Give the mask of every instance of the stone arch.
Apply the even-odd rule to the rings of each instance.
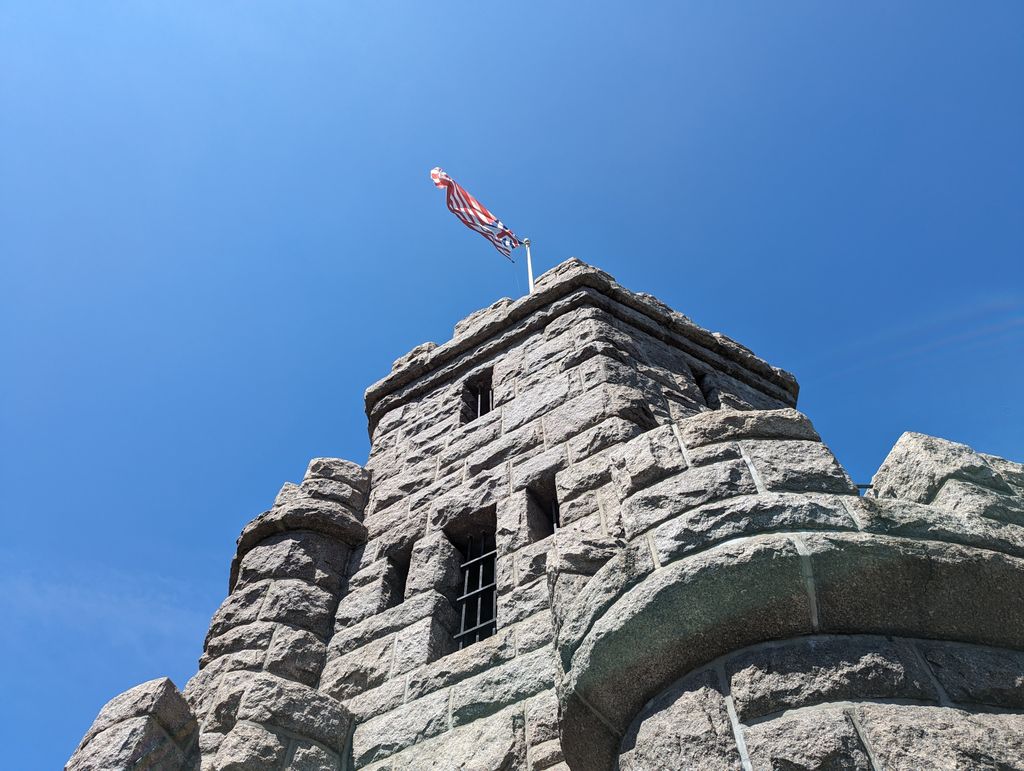
[[[769,641],[821,634],[873,634],[956,641],[1024,651],[1024,559],[984,548],[856,532],[802,532],[767,534],[733,540],[655,569],[596,614],[577,646],[562,644],[561,655],[566,672],[562,694],[564,752],[572,768],[613,768],[620,741],[643,706],[684,675],[740,648]]]
[[[1024,756],[1024,653],[969,644],[861,635],[816,635],[755,645],[726,656],[682,678],[648,702],[626,732],[619,749],[618,768],[627,771],[655,768],[750,769],[785,768],[928,768],[936,757],[956,767],[1016,767]]]

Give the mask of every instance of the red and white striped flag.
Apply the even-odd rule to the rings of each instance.
[[[511,260],[511,251],[524,243],[485,207],[438,166],[431,170],[431,178],[436,187],[446,189],[446,201],[448,209],[468,227],[484,236],[493,244],[498,251]]]

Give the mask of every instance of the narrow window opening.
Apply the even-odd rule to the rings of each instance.
[[[554,474],[545,477],[531,485],[527,488],[528,504],[528,522],[532,540],[537,541],[556,532],[561,525],[559,505],[557,495]]]
[[[464,559],[460,566],[462,577],[461,592],[456,601],[456,609],[459,619],[459,630],[454,636],[460,650],[493,635],[496,630],[496,549],[495,534],[493,530],[482,530],[464,540],[459,547]]]
[[[709,371],[704,373],[697,373],[696,381],[699,389],[701,392],[707,406],[713,409],[718,409],[722,406],[720,405],[718,389]]]
[[[392,595],[395,604],[403,602],[406,596],[408,579],[411,562],[411,555],[412,547],[411,546],[388,558],[394,568],[392,583]]]
[[[492,370],[488,369],[473,376],[466,381],[463,386],[461,410],[461,423],[466,424],[492,411],[493,403]]]

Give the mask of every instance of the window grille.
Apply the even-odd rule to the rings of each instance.
[[[467,380],[463,387],[461,411],[461,423],[466,424],[490,412],[493,407],[493,394],[491,370],[487,370]]]
[[[496,632],[496,576],[495,569],[496,547],[494,534],[484,534],[467,540],[464,552],[465,560],[461,565],[462,577],[462,594],[457,599],[457,610],[460,620],[460,627],[455,639],[461,649],[492,635]]]

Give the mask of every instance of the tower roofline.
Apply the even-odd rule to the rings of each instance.
[[[708,331],[651,295],[631,291],[621,286],[607,273],[576,258],[570,258],[544,273],[536,282],[534,293],[515,300],[504,298],[470,315],[455,326],[453,338],[444,344],[424,343],[395,361],[390,374],[370,386],[365,393],[365,408],[371,434],[382,416],[436,383],[457,376],[475,365],[477,351],[485,355],[502,349],[516,339],[533,331],[566,312],[585,304],[597,305],[654,336],[672,344],[699,360],[785,402],[795,405],[799,387],[794,375],[770,364],[745,347],[721,333]]]

